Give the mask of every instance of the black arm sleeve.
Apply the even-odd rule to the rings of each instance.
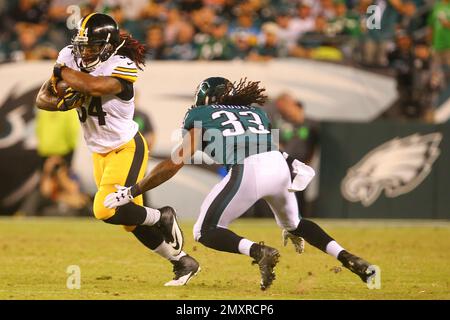
[[[131,100],[133,98],[134,94],[134,90],[133,83],[129,81],[119,78],[114,78],[117,79],[121,83],[122,87],[122,91],[118,94],[116,96],[121,99],[127,101]]]

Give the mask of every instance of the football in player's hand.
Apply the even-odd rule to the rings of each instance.
[[[65,94],[67,89],[69,88],[69,86],[67,82],[63,80],[60,80],[56,85],[57,96],[61,98],[64,97]]]

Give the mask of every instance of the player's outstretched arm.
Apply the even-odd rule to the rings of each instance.
[[[46,110],[49,111],[58,111],[57,107],[58,97],[52,93],[51,86],[51,80],[47,80],[41,87],[36,99],[36,106],[40,109]]]
[[[114,95],[118,94],[123,91],[122,85],[119,80],[113,77],[103,76],[93,76],[87,73],[82,72],[74,70],[65,66],[56,65],[54,71],[54,76],[61,78],[67,82],[69,86],[75,90],[86,94],[92,96]]]
[[[171,158],[166,159],[159,163],[149,174],[136,184],[128,188],[122,186],[116,185],[117,191],[106,196],[104,202],[105,207],[110,208],[115,208],[126,204],[133,200],[133,198],[145,192],[158,186],[173,177],[193,155],[199,148],[201,143],[201,129],[196,129],[192,128],[184,137],[182,144],[176,149]],[[175,161],[172,159],[178,159]]]
[[[201,137],[201,129],[192,128],[184,137],[183,141],[179,147],[173,152],[172,157],[164,160],[157,165],[149,174],[136,184],[136,185],[132,190],[132,195],[135,196],[133,193],[141,194],[158,186],[171,178],[182,168],[185,163],[188,163],[196,151],[200,149]]]

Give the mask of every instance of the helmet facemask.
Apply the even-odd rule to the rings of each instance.
[[[78,66],[81,69],[91,72],[96,69],[99,65],[107,60],[114,52],[112,45],[108,43],[109,39],[109,34],[107,39],[103,40],[90,40],[85,36],[79,36],[77,35],[72,41],[74,55]]]

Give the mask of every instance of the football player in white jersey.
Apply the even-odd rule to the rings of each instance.
[[[192,163],[191,158],[197,149],[203,151],[211,158],[229,167],[229,171],[225,178],[214,186],[201,205],[199,217],[194,227],[194,239],[206,246],[216,250],[250,256],[259,267],[261,276],[260,289],[267,290],[275,278],[274,268],[278,262],[279,254],[278,250],[242,237],[228,229],[229,224],[243,214],[259,199],[264,199],[270,204],[278,224],[283,230],[283,236],[285,243],[290,239],[299,253],[303,251],[303,239],[312,245],[334,257],[365,282],[371,281],[376,275],[376,269],[363,259],[350,253],[343,248],[317,224],[301,217],[295,194],[289,190],[304,190],[297,186],[309,183],[298,181],[310,181],[313,175],[303,173],[296,175],[292,183],[291,172],[301,168],[307,170],[302,163],[280,152],[270,133],[271,124],[266,113],[255,105],[263,105],[267,97],[258,82],[242,80],[236,86],[223,77],[211,77],[201,82],[196,92],[195,103],[187,113],[183,125],[186,132],[182,144],[173,153],[172,157],[161,162],[142,180],[132,187],[122,188],[106,197],[105,205],[112,208],[129,203],[132,198],[163,183],[172,177],[187,163]]]
[[[182,251],[183,237],[177,221],[175,211],[170,207],[164,207],[157,210],[143,206],[142,197],[136,197],[125,206],[115,209],[106,208],[103,203],[106,195],[116,190],[115,185],[131,186],[144,177],[148,158],[148,150],[146,142],[138,131],[138,125],[133,121],[134,109],[134,83],[138,76],[138,69],[142,69],[145,64],[146,48],[128,34],[120,32],[117,23],[107,14],[93,13],[82,18],[71,44],[61,50],[54,68],[52,78],[43,85],[37,97],[36,107],[50,111],[65,111],[76,107],[87,145],[93,155],[94,176],[98,189],[94,201],[94,211],[95,217],[107,223],[124,226],[126,230],[132,232],[144,245],[173,263],[174,279],[165,284],[170,286],[185,285],[199,270],[199,265],[196,260]],[[59,81],[64,81],[69,86],[61,97],[57,97]]]

